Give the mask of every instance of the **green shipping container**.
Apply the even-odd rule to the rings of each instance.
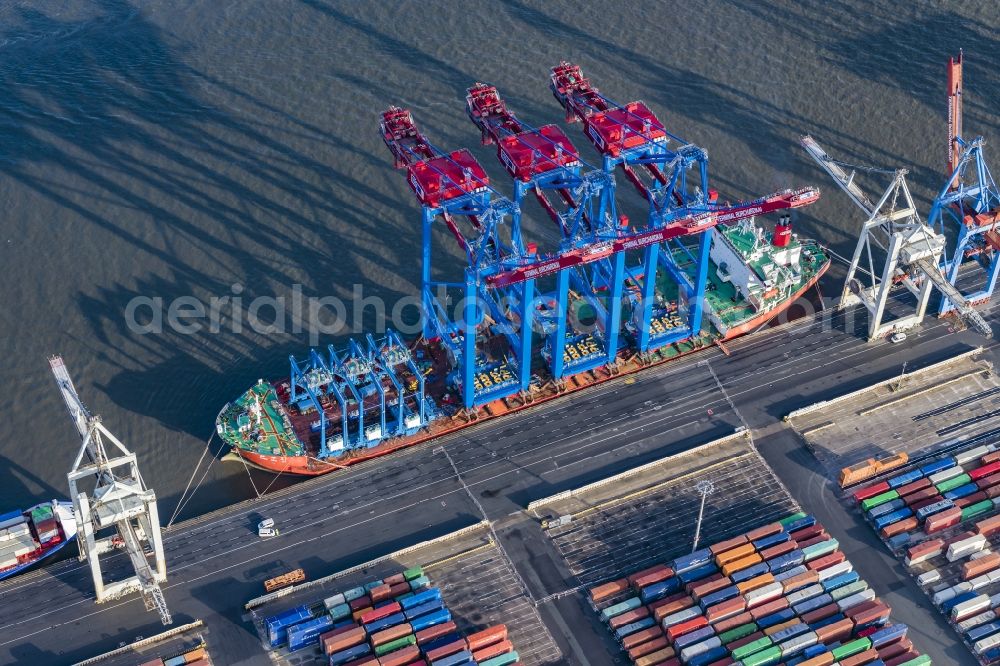
[[[413,635],[409,635],[389,642],[375,648],[375,655],[379,657],[399,649],[412,645],[416,645],[416,637]]]
[[[478,663],[478,666],[506,666],[518,662],[519,656],[517,651],[512,651],[512,652],[501,655]]]
[[[862,501],[861,506],[864,511],[867,511],[874,507],[890,501],[899,497],[897,490],[891,490],[886,492],[864,500]]]
[[[748,644],[735,649],[731,653],[733,660],[742,660],[746,657],[762,650],[764,650],[772,646],[773,642],[770,637],[765,636]]]
[[[962,474],[946,480],[935,486],[940,491],[938,492],[944,493],[969,483],[971,479],[968,474]]]
[[[829,593],[833,601],[837,601],[867,589],[868,585],[866,581],[862,580],[859,580],[852,583],[833,590]]]
[[[835,661],[839,661],[853,655],[858,654],[867,650],[871,647],[871,641],[867,638],[860,638],[845,644],[832,650],[832,655]]]
[[[408,569],[403,572],[404,578],[408,581],[412,580],[419,577],[423,576],[423,571],[421,567],[417,566]]]
[[[768,649],[751,655],[742,660],[744,666],[768,666],[779,663],[782,657],[782,650],[780,646],[774,646]]]
[[[898,666],[929,666],[932,662],[930,657],[926,655],[920,655],[920,656],[902,663]]]
[[[782,519],[777,522],[783,527],[787,526],[790,523],[800,519],[806,517],[807,514],[803,512],[798,512]]]
[[[962,509],[961,518],[963,521],[993,510],[994,506],[992,500],[986,500],[967,506]]]
[[[639,597],[632,597],[622,602],[604,609],[601,614],[604,620],[608,620],[627,611],[633,610],[642,605]]]
[[[811,545],[801,549],[805,561],[808,562],[819,557],[826,555],[835,551],[839,548],[839,542],[833,538],[828,539],[828,540]]]
[[[724,645],[740,639],[753,633],[758,629],[757,624],[751,622],[734,628],[720,634],[719,638],[722,644]]]

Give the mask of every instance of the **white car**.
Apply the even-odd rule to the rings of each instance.
[[[260,538],[274,537],[279,535],[279,530],[272,528],[258,528],[258,534]]]
[[[275,523],[272,518],[267,518],[258,523],[258,529],[260,530],[269,529],[274,527]]]
[[[907,336],[904,332],[897,332],[892,335],[889,339],[890,343],[897,344],[895,343],[900,343],[906,340]]]

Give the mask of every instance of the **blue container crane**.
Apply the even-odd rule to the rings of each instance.
[[[453,381],[461,393],[463,406],[472,418],[476,406],[529,390],[531,377],[531,305],[534,283],[531,279],[507,286],[488,282],[487,278],[532,259],[533,250],[526,247],[521,234],[519,206],[498,194],[490,185],[486,172],[467,149],[446,153],[433,146],[418,130],[409,111],[393,106],[382,114],[380,128],[384,142],[393,154],[397,168],[406,168],[408,183],[421,204],[423,233],[422,272],[423,335],[428,340],[439,338],[447,349],[458,374]],[[432,226],[440,218],[463,250],[467,260],[462,283],[432,280]],[[462,313],[452,318],[436,292],[453,288],[463,290]],[[499,352],[493,343],[500,336],[506,337],[507,349]],[[509,242],[500,232],[509,225]]]
[[[948,163],[949,179],[933,202],[927,222],[942,234],[947,226],[955,226],[957,233],[955,247],[951,257],[945,256],[941,269],[950,283],[957,288],[960,268],[965,262],[976,261],[985,273],[985,279],[979,282],[979,288],[969,293],[959,290],[970,304],[985,302],[991,298],[1000,270],[1000,233],[996,230],[1000,220],[1000,193],[987,165],[983,152],[984,140],[981,136],[967,142],[962,135],[962,52],[958,57],[948,59],[948,118],[949,148]],[[938,313],[943,315],[956,310],[955,304],[943,295]]]

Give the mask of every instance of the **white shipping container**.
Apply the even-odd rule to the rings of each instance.
[[[960,631],[964,633],[975,627],[992,621],[996,619],[996,615],[994,611],[990,610],[976,615],[970,618],[963,620],[957,624]]]
[[[789,606],[794,606],[799,603],[824,593],[824,588],[818,584],[814,584],[796,591],[786,596],[787,601]]]
[[[988,555],[992,554],[993,550],[992,552],[988,545],[980,551],[970,556],[970,560],[975,560]]]
[[[1000,568],[987,572],[985,575],[988,576],[991,582],[995,582],[1000,581]]]
[[[976,535],[956,542],[949,545],[946,554],[947,561],[951,562],[979,551],[983,549],[987,542],[985,535]]]
[[[911,567],[937,556],[943,553],[943,547],[931,551],[914,558],[907,557],[905,560],[905,564]]]
[[[955,597],[964,592],[973,590],[970,582],[961,582],[957,584],[935,593],[932,598],[933,602],[938,605]]]
[[[1000,607],[1000,593],[996,593],[991,596],[991,607],[996,608]]]
[[[681,661],[686,662],[698,655],[722,645],[721,641],[716,635],[704,641],[687,647],[682,650],[680,654]]]
[[[991,584],[990,576],[986,575],[982,575],[972,579],[969,581],[972,586],[973,591],[981,589]]]
[[[875,594],[873,590],[868,589],[847,597],[836,602],[840,611],[844,611],[858,604],[874,600]]]
[[[782,584],[776,582],[750,591],[744,595],[748,607],[761,604],[776,598],[782,596],[783,592]]]
[[[30,535],[30,530],[27,524],[22,522],[22,523],[10,527],[0,531],[0,543],[4,543],[26,535]]]
[[[958,604],[952,608],[951,615],[952,619],[956,619],[969,616],[969,615],[978,613],[990,607],[990,598],[986,595],[980,595],[974,598]]]
[[[809,647],[818,643],[818,638],[816,632],[811,631],[798,635],[780,644],[782,657],[792,655]]]
[[[665,629],[675,624],[678,624],[694,618],[701,615],[701,610],[697,605],[667,616],[662,619],[661,624],[664,629]]]
[[[1000,632],[986,637],[978,641],[974,644],[973,648],[977,655],[981,655],[989,649],[1000,645]]]
[[[919,575],[916,580],[920,586],[928,586],[940,581],[941,577],[939,572],[937,569],[933,569]]]
[[[956,453],[954,457],[955,461],[958,465],[963,465],[971,461],[976,460],[990,452],[987,446],[981,446],[961,452]]]
[[[853,567],[850,561],[845,560],[845,561],[824,569],[818,571],[819,579],[820,581],[824,581],[833,577],[853,571]]]
[[[346,603],[345,598],[343,593],[338,593],[324,600],[325,607],[329,610],[334,607]]]
[[[5,528],[24,523],[26,522],[26,518],[22,515],[0,522],[0,529]]]
[[[954,466],[940,471],[928,477],[932,485],[937,485],[947,480],[960,475],[964,473],[964,470],[958,466]]]

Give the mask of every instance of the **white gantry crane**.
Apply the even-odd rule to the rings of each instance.
[[[61,357],[53,356],[48,362],[82,442],[68,478],[78,532],[79,559],[89,561],[98,603],[119,598],[136,590],[142,594],[147,610],[157,610],[164,625],[173,623],[159,584],[166,580],[166,569],[155,495],[154,491],[146,488],[138,469],[136,455],[128,450],[101,422],[100,418],[91,415],[81,401]],[[124,549],[131,561],[135,575],[124,580],[105,583],[99,557],[117,548]],[[83,480],[94,487],[89,493],[78,486]],[[154,560],[151,565],[147,547]]]
[[[993,337],[990,326],[943,274],[940,267],[947,239],[920,219],[906,181],[907,170],[899,169],[894,172],[892,181],[877,202],[873,202],[854,181],[856,172],[847,173],[838,162],[834,161],[811,136],[801,138],[802,145],[811,156],[868,216],[865,222],[851,261],[841,299],[840,308],[861,302],[869,312],[868,336],[870,341],[918,325],[925,316],[932,287],[937,287],[950,302],[954,303],[961,319],[987,337]],[[896,283],[901,283],[917,298],[913,313],[883,323],[890,291]],[[876,270],[876,256],[885,253],[884,264],[881,270]],[[859,266],[864,255],[868,269]],[[879,249],[873,252],[872,243]]]

